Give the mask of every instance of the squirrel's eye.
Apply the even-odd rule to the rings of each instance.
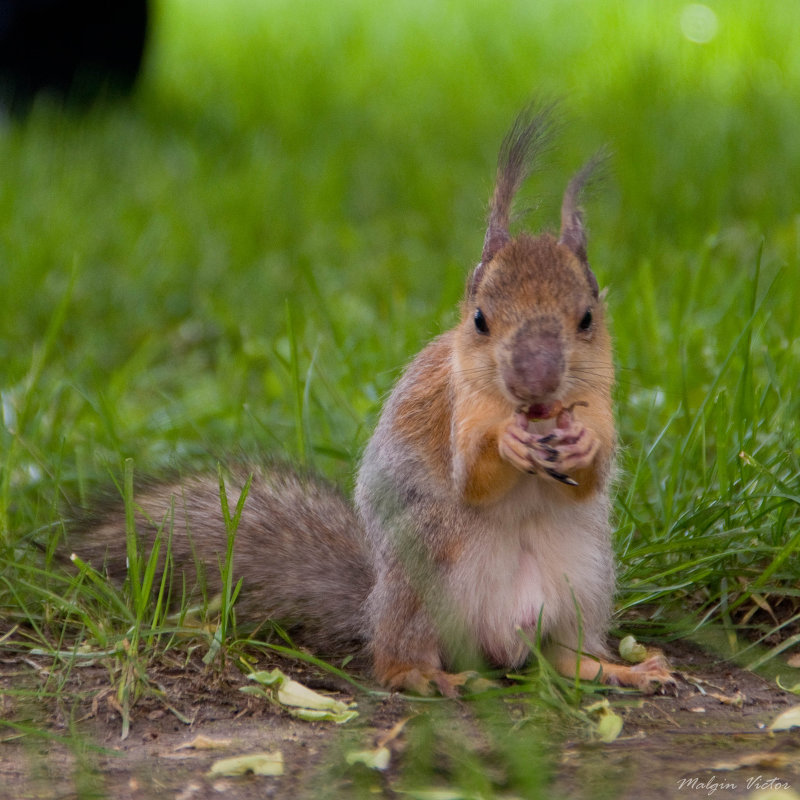
[[[476,330],[481,334],[486,335],[489,333],[489,329],[488,324],[485,317],[483,313],[480,309],[477,309],[474,315],[474,322]]]
[[[591,326],[593,321],[591,310],[587,310],[580,321],[579,326],[580,331],[587,331]]]

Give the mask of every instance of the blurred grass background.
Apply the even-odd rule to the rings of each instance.
[[[734,644],[737,627],[767,617],[755,636],[780,651],[797,632],[799,499],[800,227],[800,57],[792,5],[746,0],[707,3],[497,2],[368,2],[158,0],[144,75],[130,103],[100,104],[83,114],[63,112],[43,98],[26,118],[0,123],[0,532],[6,576],[29,557],[25,541],[59,533],[65,498],[82,500],[131,456],[139,473],[245,451],[285,453],[348,485],[383,398],[404,364],[432,337],[452,323],[467,272],[479,257],[497,147],[515,112],[533,96],[560,100],[563,125],[548,165],[530,181],[520,201],[528,228],[555,227],[565,181],[595,149],[607,144],[614,153],[607,181],[587,202],[591,260],[609,296],[619,369],[618,415],[622,447],[617,509],[623,607],[645,607],[648,620],[670,626],[677,609],[694,608],[693,621],[721,620]],[[6,609],[19,601],[8,580],[0,595]]]

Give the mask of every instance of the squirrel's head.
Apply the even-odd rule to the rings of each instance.
[[[465,374],[471,373],[476,382],[486,387],[486,377],[491,375],[493,386],[516,409],[527,410],[533,416],[545,417],[556,402],[581,401],[596,391],[607,391],[613,379],[610,354],[610,340],[605,322],[604,305],[596,279],[588,264],[586,234],[578,202],[581,191],[596,165],[595,158],[569,181],[562,203],[560,232],[558,238],[546,232],[535,237],[525,233],[512,237],[508,229],[513,198],[527,174],[533,157],[540,151],[548,133],[548,112],[533,113],[528,109],[520,115],[502,145],[498,162],[497,180],[490,205],[489,220],[481,260],[469,278],[456,341]]]

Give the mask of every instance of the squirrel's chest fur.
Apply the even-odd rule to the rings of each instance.
[[[604,631],[613,592],[613,566],[606,501],[602,496],[577,505],[552,495],[532,480],[521,485],[502,501],[474,516],[464,531],[469,540],[460,558],[449,566],[447,584],[449,593],[455,598],[466,625],[489,658],[499,664],[515,665],[523,662],[536,636],[574,646],[579,623],[584,631],[584,646],[602,652],[603,644],[600,631]]]

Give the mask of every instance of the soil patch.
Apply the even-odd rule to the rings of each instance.
[[[313,668],[271,660],[258,667],[280,666],[295,678],[315,688],[358,702],[359,719],[343,726],[297,720],[282,709],[238,691],[246,681],[236,668],[213,674],[193,656],[162,665],[150,674],[153,691],[136,700],[129,736],[121,741],[120,702],[110,687],[107,668],[97,664],[73,668],[68,677],[69,692],[57,692],[47,663],[7,654],[0,661],[0,757],[0,798],[173,798],[181,800],[276,798],[384,796],[399,797],[407,760],[419,756],[419,731],[437,715],[441,727],[431,726],[430,759],[453,759],[453,753],[439,752],[438,735],[456,732],[491,764],[491,748],[482,732],[475,706],[469,700],[428,703],[399,696],[373,696],[355,691],[347,683]],[[766,727],[782,711],[800,701],[759,676],[719,661],[692,645],[677,643],[666,648],[672,665],[678,670],[675,691],[664,695],[608,695],[613,709],[625,720],[621,735],[610,744],[588,742],[578,731],[553,739],[546,748],[545,761],[552,767],[545,796],[579,798],[745,798],[761,787],[788,786],[800,793],[800,729],[771,735]],[[213,776],[209,769],[218,759],[264,751],[282,753],[286,772],[280,777]],[[412,722],[387,743],[392,755],[389,769],[381,773],[346,764],[346,753],[371,748],[399,722],[410,717]],[[520,796],[518,792],[502,790],[508,778],[501,763],[490,778],[500,796]],[[449,770],[434,763],[427,788],[441,787]],[[199,735],[218,744],[214,750],[190,746]],[[505,735],[515,736],[512,713]]]
[[[755,674],[716,659],[689,643],[677,642],[665,649],[674,668],[678,669],[675,693],[636,699],[628,709],[616,709],[624,718],[623,734],[607,746],[575,742],[566,745],[555,786],[567,797],[664,798],[716,797],[721,798],[748,797],[759,789],[788,786],[800,794],[800,729],[772,734],[766,728],[779,713],[800,703],[800,699]],[[611,794],[604,794],[603,785],[614,786]]]

